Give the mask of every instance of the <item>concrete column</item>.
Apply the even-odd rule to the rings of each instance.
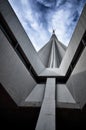
[[[34,130],[55,130],[55,78],[48,78],[47,80],[45,92],[44,98],[40,112],[38,120],[36,127],[36,129]]]

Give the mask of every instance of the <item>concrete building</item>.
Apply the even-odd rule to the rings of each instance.
[[[8,1],[4,0],[0,0],[0,115],[1,123],[8,124],[9,127],[11,122],[15,126],[19,127],[19,128],[24,126],[25,129],[26,125],[30,130],[54,130],[62,128],[67,128],[65,129],[74,128],[85,127],[86,113],[86,106],[85,108],[86,100],[86,47],[85,49],[86,43],[86,5],[84,8],[78,22],[69,44],[67,48],[59,41],[54,32],[51,37],[47,44],[38,52],[36,52],[29,38],[24,30],[22,26],[8,2]]]

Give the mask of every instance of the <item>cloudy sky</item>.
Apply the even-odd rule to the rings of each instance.
[[[54,29],[56,30],[55,32],[59,40],[60,41],[67,46],[68,46],[70,40],[76,25],[83,8],[86,2],[86,0],[9,0],[10,3],[18,17],[26,32],[32,42],[34,46],[37,51],[46,44],[49,40],[52,34],[52,30]]]

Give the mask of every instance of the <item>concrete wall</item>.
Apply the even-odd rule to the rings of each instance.
[[[68,88],[73,96],[77,103],[79,103],[81,108],[86,104],[86,47],[82,54],[75,68],[74,67],[74,72],[73,70],[72,74],[69,79],[66,85],[67,85]]]
[[[80,18],[74,32],[70,41],[69,45],[67,49],[64,57],[61,63],[60,68],[62,72],[63,70],[64,75],[65,75],[70,64],[76,51],[76,50],[78,47],[83,35],[86,30],[86,5],[84,9],[85,10],[83,10]]]
[[[54,36],[55,41],[57,48],[56,46],[57,50],[57,54],[59,55],[59,58],[61,61],[64,56],[66,51],[66,46],[61,43],[57,38],[55,34]]]
[[[57,104],[58,102],[67,103],[76,103],[68,89],[65,84],[57,84],[56,91],[57,89]]]
[[[38,55],[38,54],[34,48],[31,42],[23,28],[20,23],[13,10],[9,4],[8,1],[4,0],[0,0],[0,11],[7,23],[15,37],[20,45],[25,54],[31,63],[31,64],[37,73],[38,75],[44,68],[44,66],[41,61]]]
[[[20,106],[30,106],[33,107],[31,106],[35,107],[39,107],[43,104],[42,103],[44,97],[45,89],[45,84],[37,84],[33,89],[30,94],[29,94],[25,100],[26,101],[21,102]]]
[[[56,104],[57,108],[73,108],[74,109],[75,108],[80,109],[80,107],[78,103],[77,104],[69,90],[68,89],[66,85],[67,84],[57,84],[56,87]]]
[[[24,65],[21,61],[19,57],[17,56],[16,52],[15,52],[10,44],[0,29],[0,81],[5,88],[11,96],[16,103],[19,104],[20,104],[21,101],[25,100],[25,99],[29,94],[33,88],[36,84],[34,80],[31,76],[29,72],[27,70]]]
[[[78,62],[75,67],[66,85],[67,85],[67,86],[75,100],[80,106],[82,108],[86,103],[86,48],[85,48],[78,61]],[[85,10],[83,10],[80,18],[77,25],[73,35],[71,39],[70,43],[64,58],[62,62],[61,66],[64,72],[66,72],[66,70],[72,59],[72,57],[73,57],[80,42],[84,33],[86,30],[86,5],[84,9]],[[67,65],[66,62],[66,61],[68,61]]]
[[[51,42],[49,41],[38,53],[39,56],[42,62],[45,66],[46,67],[48,67],[49,58],[51,50]]]

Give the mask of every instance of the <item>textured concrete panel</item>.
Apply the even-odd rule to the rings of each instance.
[[[76,103],[68,89],[65,84],[57,84],[57,104],[58,102],[67,103]]]
[[[31,63],[31,64],[35,70],[38,74],[45,68],[40,59],[30,40],[27,35],[20,23],[14,12],[8,2],[9,1],[4,0],[0,0],[0,11],[7,23],[14,35],[22,49],[27,57]]]
[[[64,57],[66,50],[67,49],[65,45],[64,45],[59,41],[58,40],[56,37],[55,35],[55,40],[58,50],[57,54],[59,54],[59,59],[60,57],[62,61],[63,56]]]
[[[72,74],[69,79],[66,85],[67,85],[68,88],[76,101],[76,102],[80,104],[81,108],[85,105],[83,104],[86,104],[86,47],[82,54],[75,68],[72,73]]]
[[[59,108],[67,108],[80,109],[80,106],[78,102],[77,104],[71,93],[68,89],[66,85],[67,84],[57,84],[56,91],[56,107]]]
[[[25,100],[25,101],[23,104],[22,102],[22,106],[41,106],[44,95],[45,85],[43,84],[37,84],[33,89],[30,94],[29,94]]]
[[[46,67],[48,67],[48,64],[51,50],[51,44],[53,44],[49,41],[38,53],[39,56],[42,62],[45,66]]]
[[[11,96],[16,103],[19,104],[20,104],[21,101],[25,100],[25,99],[29,94],[33,88],[36,84],[35,82],[27,70],[24,65],[21,61],[19,57],[18,57],[16,53],[13,49],[4,35],[0,30],[0,81],[7,91]]]
[[[25,100],[25,102],[36,102],[34,101],[38,102],[41,102],[43,98],[44,92],[44,86],[46,85],[37,84],[33,89],[29,95]]]

